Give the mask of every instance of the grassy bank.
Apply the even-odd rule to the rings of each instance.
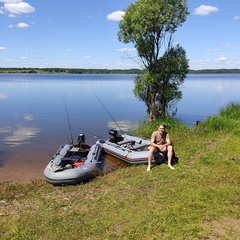
[[[64,187],[55,187],[45,182],[34,182],[27,184],[0,183],[0,233],[1,239],[119,239],[239,239],[240,233],[240,132],[239,128],[240,120],[240,104],[231,104],[220,111],[218,116],[210,117],[197,127],[188,127],[176,121],[166,120],[168,131],[171,135],[179,161],[173,172],[165,165],[155,166],[151,172],[146,172],[146,165],[129,166],[97,178],[86,184]],[[138,130],[138,134],[149,137],[152,131],[156,129],[159,122],[144,124]]]

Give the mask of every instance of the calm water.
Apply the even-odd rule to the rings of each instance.
[[[22,174],[26,174],[26,168],[37,168],[41,176],[44,168],[60,144],[68,142],[70,133],[68,123],[68,115],[74,141],[81,131],[85,133],[88,144],[93,144],[97,138],[107,138],[109,128],[116,127],[115,120],[121,129],[126,131],[137,124],[146,116],[146,107],[144,103],[135,98],[132,91],[134,84],[132,75],[52,75],[18,74],[0,74],[0,177],[12,176],[9,172],[13,163],[21,164],[25,169],[19,173],[19,180]],[[231,102],[240,102],[240,74],[224,75],[214,75],[189,75],[182,87],[183,99],[177,104],[178,108],[177,117],[189,125],[193,124],[197,120],[202,120],[208,116],[217,114],[220,108]],[[1,172],[8,165],[8,173]]]

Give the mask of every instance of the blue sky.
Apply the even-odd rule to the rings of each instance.
[[[49,67],[72,68],[94,68],[121,69],[140,68],[137,64],[131,60],[128,56],[136,56],[136,51],[132,44],[123,44],[117,40],[118,22],[128,5],[136,1],[128,0],[70,0],[66,1],[52,0],[0,0],[0,67],[34,67],[45,68]],[[186,22],[178,30],[174,37],[174,42],[179,43],[186,50],[189,61],[190,69],[240,68],[240,0],[189,0],[188,3],[190,15],[187,18]]]

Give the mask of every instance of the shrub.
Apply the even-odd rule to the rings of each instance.
[[[219,116],[228,118],[229,119],[240,120],[240,103],[234,103],[232,102],[228,104],[225,108],[221,108],[219,114]]]
[[[219,114],[220,115],[215,116],[211,116],[207,118],[204,122],[203,126],[209,129],[207,130],[220,131],[233,131],[234,128],[235,130],[235,126],[239,124],[240,120],[240,103],[232,103],[232,102],[225,107],[220,109]]]

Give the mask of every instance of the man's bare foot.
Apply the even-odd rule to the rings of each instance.
[[[176,169],[172,166],[170,165],[169,165],[167,166],[172,170]]]
[[[146,171],[150,171],[151,169],[151,167],[148,167]]]

